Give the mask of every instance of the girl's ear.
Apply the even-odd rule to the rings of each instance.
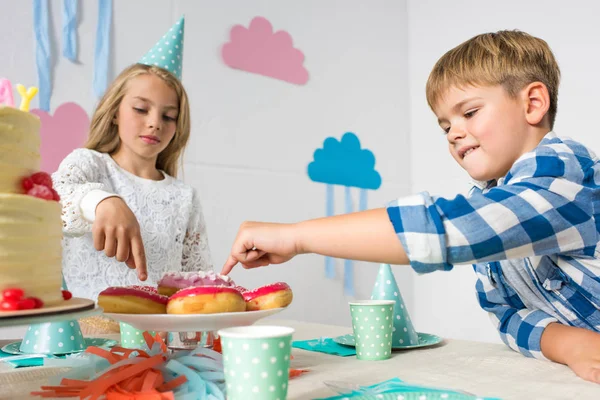
[[[526,120],[531,125],[538,125],[544,122],[544,118],[547,114],[550,106],[549,94],[546,85],[541,82],[533,82],[523,89],[523,93],[526,107]]]

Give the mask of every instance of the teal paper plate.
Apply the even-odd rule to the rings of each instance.
[[[392,349],[397,350],[406,349],[410,349],[426,347],[435,345],[440,343],[444,340],[442,338],[436,335],[425,333],[417,332],[419,343],[412,345],[396,345],[392,346]],[[339,344],[352,347],[355,347],[355,340],[353,334],[348,334],[333,338],[333,341]]]
[[[74,353],[83,352],[87,347],[92,346],[107,348],[113,347],[119,343],[114,340],[102,338],[84,338],[85,348],[78,350],[73,351],[66,353],[55,353],[54,355],[70,354]],[[1,348],[3,352],[16,355],[27,354],[20,351],[21,340],[13,343],[8,344]]]
[[[361,395],[348,397],[348,400],[425,400],[485,400],[485,398],[456,393],[433,392],[427,391],[423,391],[421,392],[411,392],[407,393],[405,392],[389,393],[373,395]],[[500,400],[498,399],[489,399],[492,400]]]

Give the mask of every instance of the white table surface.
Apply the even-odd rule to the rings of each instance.
[[[293,349],[292,368],[310,369],[307,373],[290,381],[288,399],[310,399],[335,395],[322,382],[328,380],[345,381],[368,385],[396,377],[411,383],[439,387],[459,389],[481,396],[498,397],[504,399],[600,399],[600,386],[581,380],[563,365],[526,358],[502,345],[458,340],[446,340],[443,344],[428,348],[394,352],[392,359],[381,361],[360,361],[353,357],[340,357],[297,349]],[[60,373],[61,369],[40,367],[13,369],[0,362],[0,399],[33,399],[28,393],[47,383],[48,377]],[[271,319],[259,322],[265,324],[289,326],[295,328],[294,340],[303,340],[317,338],[322,336],[329,337],[350,333],[349,328],[344,327]],[[3,341],[2,346],[9,341]]]

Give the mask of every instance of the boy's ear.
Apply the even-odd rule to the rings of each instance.
[[[540,124],[544,121],[544,117],[546,116],[550,106],[550,100],[548,90],[545,84],[541,82],[533,82],[524,88],[522,92],[525,98],[526,112],[526,120],[531,125],[536,125]]]

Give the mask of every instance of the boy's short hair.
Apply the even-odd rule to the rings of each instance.
[[[518,30],[506,30],[493,33],[487,33],[475,36],[449,51],[441,57],[435,65],[427,81],[426,94],[429,105],[433,109],[444,94],[451,86],[480,85],[502,85],[511,97],[516,96],[518,92],[527,85],[533,82],[542,82],[548,89],[550,100],[548,115],[551,130],[553,127],[557,110],[557,102],[560,77],[560,70],[551,49],[545,41]]]

